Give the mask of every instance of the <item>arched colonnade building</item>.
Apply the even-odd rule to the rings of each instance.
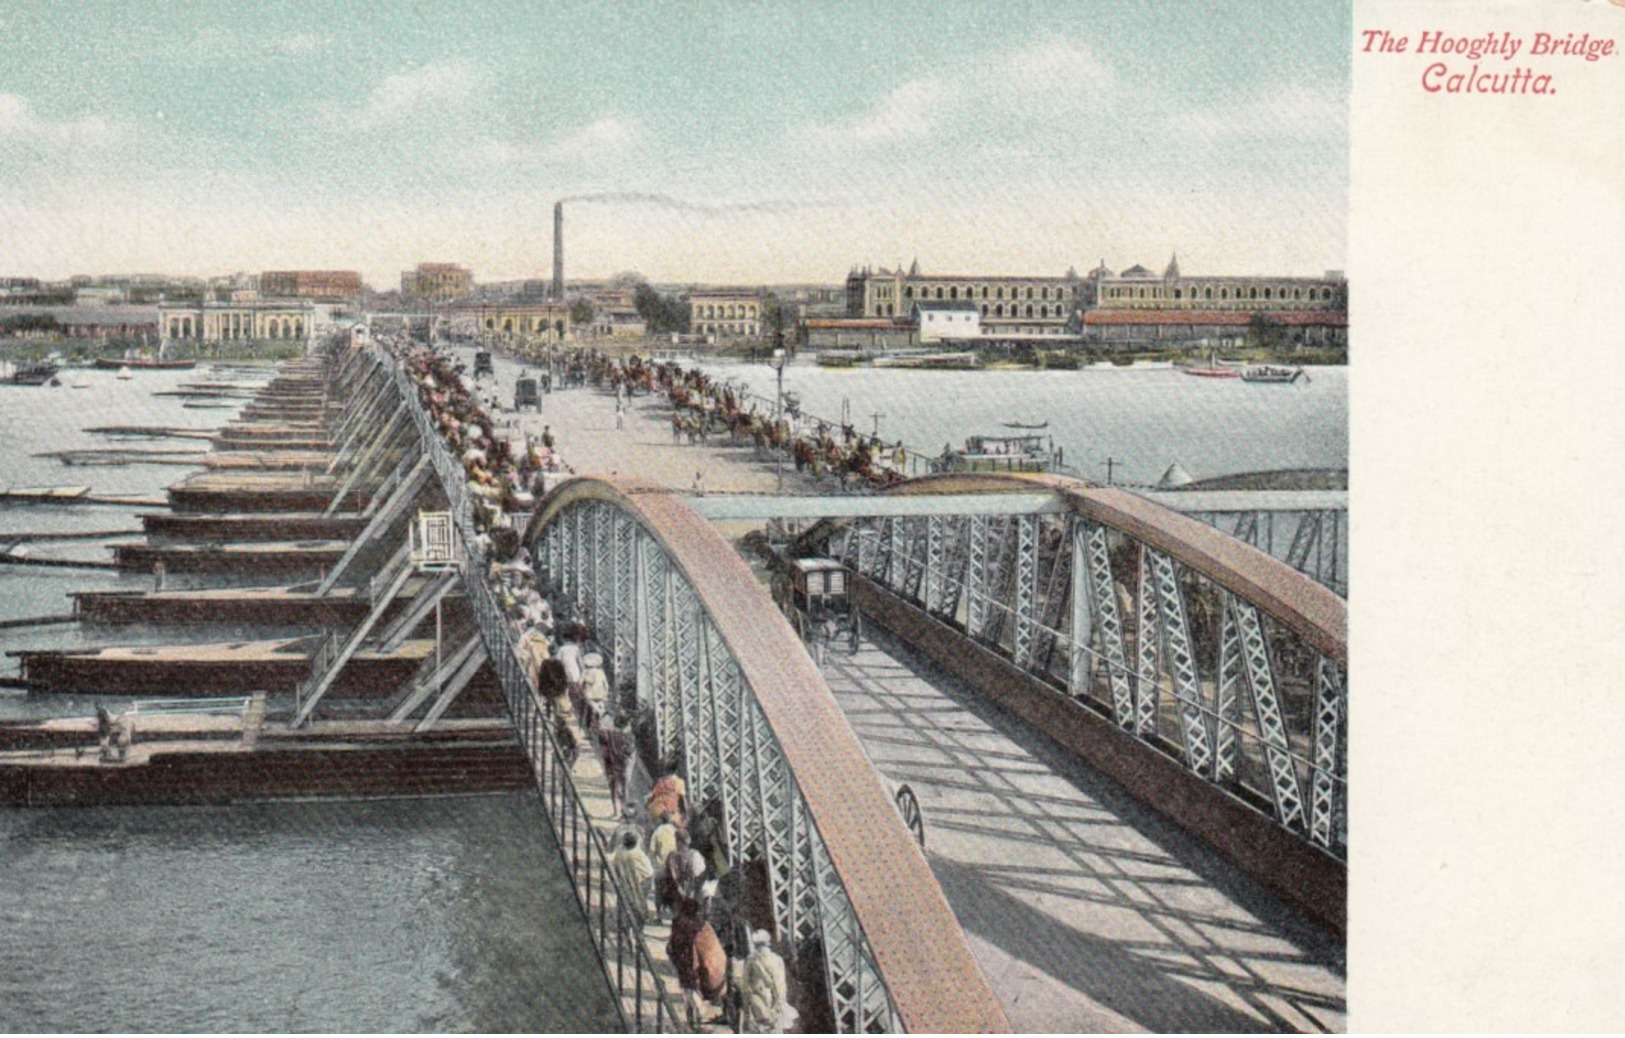
[[[725,338],[738,337],[755,337],[761,335],[761,302],[756,292],[735,290],[717,291],[696,290],[689,294],[691,328],[694,333]]]
[[[851,272],[847,282],[848,317],[858,318],[885,318],[908,319],[916,306],[967,305],[976,310],[984,335],[1063,335],[1080,307],[1079,294],[1080,279],[1072,272],[1060,277],[1024,276],[937,275],[921,274],[917,262],[909,271],[865,268]]]
[[[272,304],[247,304],[161,305],[159,309],[159,334],[167,340],[211,342],[248,341],[294,341],[308,344],[313,341],[317,314],[315,306],[307,302]]]
[[[559,342],[570,336],[572,331],[569,308],[566,304],[555,302],[480,305],[452,307],[447,313],[451,333],[455,336],[469,338],[489,337],[502,338],[539,338]]]

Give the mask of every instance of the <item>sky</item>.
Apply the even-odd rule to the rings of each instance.
[[[323,0],[107,3],[11,0],[0,6],[0,276],[152,272],[203,275],[285,268],[356,269],[380,289],[421,260],[464,262],[480,281],[551,275],[552,203],[568,196],[566,276],[588,278],[635,270],[658,282],[840,282],[852,266],[919,263],[924,272],[1042,274],[1141,263],[1159,270],[1176,251],[1185,274],[1316,274],[1346,265],[1350,27],[1348,3],[1293,0],[811,3],[758,0],[569,3]]]

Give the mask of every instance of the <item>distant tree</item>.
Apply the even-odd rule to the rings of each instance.
[[[9,316],[0,321],[0,331],[10,334],[25,332],[57,332],[61,327],[55,317],[49,314],[21,314]]]
[[[12,297],[8,302],[12,305],[34,305],[38,306],[71,305],[75,300],[75,295],[72,289],[44,289],[19,296]]]
[[[595,317],[596,311],[591,301],[584,297],[578,297],[570,305],[570,319],[573,326],[582,327],[590,325]]]
[[[784,349],[792,339],[796,323],[796,316],[793,308],[784,302],[776,293],[769,291],[762,294],[761,301],[762,326],[774,349]]]
[[[1285,329],[1279,321],[1262,312],[1254,312],[1251,317],[1246,334],[1246,345],[1251,348],[1278,349],[1286,343]]]
[[[655,334],[675,332],[686,333],[690,327],[689,305],[675,297],[664,295],[645,283],[639,283],[635,288],[634,306],[645,321],[649,332]]]

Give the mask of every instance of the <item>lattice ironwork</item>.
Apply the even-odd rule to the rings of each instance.
[[[1278,821],[1288,828],[1298,831],[1304,827],[1304,810],[1299,781],[1277,693],[1263,625],[1255,605],[1231,595],[1229,600],[1238,628],[1247,678],[1246,685],[1251,694],[1253,708],[1265,754]]]
[[[578,511],[576,541],[579,558],[577,602],[581,614],[590,625],[597,626],[597,588],[596,571],[597,565],[596,504],[584,504]]]
[[[1322,539],[1323,512],[1318,511],[1305,511],[1297,515],[1297,523],[1285,561],[1299,571],[1314,575],[1319,573],[1319,567],[1311,557],[1318,555]]]
[[[1177,699],[1187,766],[1205,776],[1212,772],[1212,752],[1186,612],[1183,593],[1173,561],[1163,554],[1146,550],[1155,586],[1164,644],[1167,648],[1166,662],[1174,680],[1173,694]]]
[[[973,634],[983,641],[997,645],[1002,641],[1015,568],[1011,560],[1016,548],[1013,526],[1017,519],[1007,516],[999,516],[989,523],[989,533],[993,539],[986,559],[985,582],[985,610],[983,626]]]
[[[877,544],[878,536],[872,524],[866,521],[852,527],[847,540],[848,554],[848,564],[853,565],[857,572],[871,577],[875,571],[875,561],[878,555]]]
[[[1345,755],[1343,738],[1345,706],[1341,668],[1322,655],[1316,662],[1316,699],[1310,836],[1315,842],[1327,848],[1342,844],[1346,838],[1342,831],[1344,819],[1344,784],[1341,778],[1345,771],[1342,764]]]
[[[1099,634],[1100,651],[1105,660],[1114,718],[1121,727],[1133,728],[1135,715],[1135,703],[1114,579],[1111,570],[1108,538],[1105,527],[1086,522],[1090,613],[1092,625]]]
[[[1143,545],[1139,547],[1136,638],[1138,667],[1135,685],[1135,731],[1142,739],[1156,736],[1160,696],[1159,668],[1160,630],[1157,621],[1157,606],[1147,549]]]
[[[1246,673],[1240,628],[1229,602],[1230,595],[1225,594],[1222,610],[1218,670],[1213,780],[1221,784],[1230,784],[1237,779],[1237,756],[1239,748],[1239,709]]]
[[[989,517],[979,515],[970,517],[967,544],[965,590],[967,605],[966,631],[973,638],[979,637],[985,626],[987,609]]]
[[[940,614],[946,619],[957,622],[967,580],[968,544],[972,531],[969,519],[965,517],[943,517],[947,530],[942,563],[942,600],[940,604]]]
[[[926,518],[925,523],[923,604],[928,612],[936,614],[943,612],[945,565],[944,527],[946,520],[942,516],[933,515]]]
[[[1030,668],[1040,673],[1048,673],[1054,653],[1074,635],[1068,612],[1071,601],[1073,557],[1072,544],[1067,523],[1059,522],[1040,527],[1044,533],[1039,542],[1049,549],[1039,554],[1040,571],[1044,572],[1043,557],[1048,554],[1047,578],[1042,581],[1043,592],[1037,609],[1037,629]]]
[[[659,562],[650,569],[655,586],[652,590],[651,640],[656,654],[651,671],[653,678],[651,689],[661,756],[667,760],[681,748],[681,727],[677,648],[680,625],[677,615],[675,577],[669,562],[657,544],[652,547]]]
[[[595,563],[594,568],[596,613],[592,622],[601,635],[600,642],[612,644],[614,635],[614,578],[616,562],[615,526],[617,511],[607,504],[599,504],[596,509],[594,536]]]
[[[902,596],[918,604],[923,604],[923,580],[925,565],[922,533],[924,521],[917,517],[907,517],[896,521],[901,532],[898,546],[902,563],[901,574],[896,586]]]
[[[781,932],[800,942],[817,938],[824,950],[834,1016],[843,1032],[895,1029],[896,1016],[858,923],[765,717],[749,692],[735,660],[689,586],[655,541],[628,517],[615,516],[608,522],[592,508],[619,511],[598,502],[568,507],[541,532],[537,550],[558,555],[561,575],[574,551],[585,561],[576,584],[583,598],[596,592],[595,626],[625,649],[639,681],[640,702],[653,708],[661,752],[680,751],[691,802],[697,805],[719,796],[736,857],[759,853],[766,861],[772,901]]]
[[[902,579],[906,571],[906,532],[901,518],[886,518],[879,521],[879,563],[876,576],[883,585],[895,591],[900,591]]]
[[[699,680],[699,632],[701,619],[696,599],[685,581],[674,579],[672,589],[672,639],[674,701],[668,709],[673,733],[672,746],[691,767],[695,759],[695,735],[692,729],[692,701],[697,695]]]
[[[614,592],[612,599],[613,630],[612,655],[613,677],[617,687],[624,686],[627,676],[635,666],[636,577],[638,557],[637,545],[640,538],[636,522],[623,513],[615,512],[615,546],[613,562]]]

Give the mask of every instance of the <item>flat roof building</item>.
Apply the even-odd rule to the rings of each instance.
[[[360,298],[363,288],[361,276],[357,271],[286,270],[261,272],[258,286],[261,296],[268,299],[305,299],[336,302],[353,301]]]
[[[1059,277],[990,275],[943,275],[922,273],[916,260],[907,271],[855,267],[847,279],[847,314],[852,317],[882,317],[911,318],[915,304],[970,304],[976,308],[982,333],[987,336],[1027,337],[1064,334],[1075,321],[1082,281],[1071,271]]]
[[[401,276],[401,291],[403,296],[438,302],[453,302],[469,299],[473,294],[475,288],[471,269],[452,263],[424,262],[419,264],[414,270],[403,272]]]

